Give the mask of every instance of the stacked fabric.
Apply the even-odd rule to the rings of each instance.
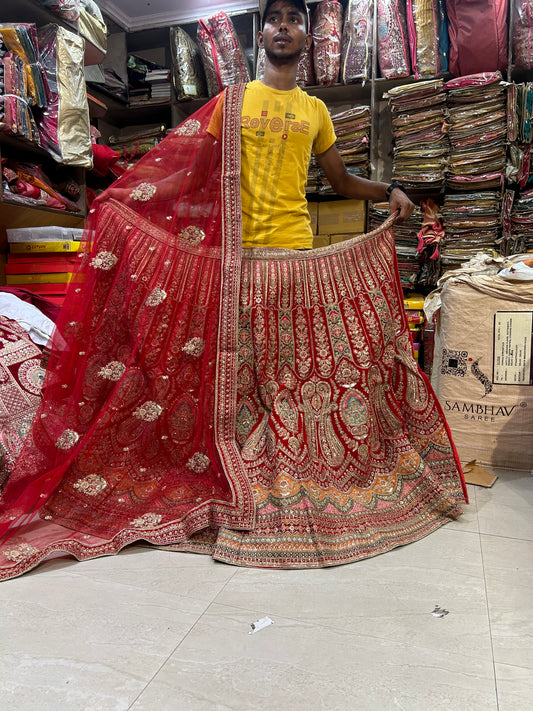
[[[515,198],[511,213],[511,232],[513,240],[512,243],[513,247],[512,251],[516,253],[523,253],[533,250],[533,188],[521,193]]]
[[[369,154],[371,118],[370,117],[370,106],[360,105],[331,115],[332,120],[337,138],[336,145],[348,170],[351,174],[367,178],[369,174],[370,158]],[[306,189],[306,193],[321,193],[328,194],[333,192],[329,183],[319,167],[316,159],[312,155]]]
[[[47,104],[47,90],[39,61],[39,53],[36,29],[34,24],[1,24],[0,29],[0,131],[21,137],[39,144],[39,134],[33,112],[35,108],[44,108]]]
[[[401,223],[396,223],[393,228],[396,252],[401,285],[404,290],[412,290],[418,283],[420,268],[420,259],[418,249],[418,235],[422,226],[422,211],[417,207],[409,219]],[[389,215],[389,203],[375,203],[370,209],[370,230],[377,228]]]
[[[497,71],[466,76],[453,79],[445,84],[447,98],[450,148],[449,167],[447,186],[454,190],[474,190],[496,188],[503,183],[505,172],[507,131],[506,92],[501,73]]]
[[[501,196],[499,191],[488,190],[469,193],[447,193],[445,197],[442,212],[446,235],[441,246],[441,265],[443,273],[459,267],[479,252],[491,252],[494,248],[501,235]]]
[[[444,185],[448,148],[448,142],[445,132],[445,95],[442,79],[434,79],[395,87],[383,96],[388,99],[391,112],[394,144],[393,157],[393,177],[403,183],[407,189],[421,189],[426,193],[430,190],[438,190]]]

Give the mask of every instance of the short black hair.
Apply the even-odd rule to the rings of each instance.
[[[305,0],[288,0],[303,13],[305,18],[306,29],[309,33],[309,13],[307,5]],[[267,14],[270,7],[276,0],[266,0],[266,2],[260,2],[261,24],[261,29],[263,29],[265,24]],[[261,8],[262,4],[265,6]]]

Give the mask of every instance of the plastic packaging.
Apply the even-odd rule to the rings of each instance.
[[[321,86],[328,86],[338,82],[339,78],[341,55],[341,44],[343,13],[342,5],[336,0],[323,0],[316,7],[313,17],[312,32],[314,49],[313,51],[315,72],[317,84]]]
[[[250,73],[248,61],[231,19],[223,12],[218,12],[205,20],[200,18],[198,25],[197,37],[206,75],[209,96],[214,96],[226,87],[231,85],[250,81]]]

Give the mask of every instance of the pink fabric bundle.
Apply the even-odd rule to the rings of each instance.
[[[312,32],[314,47],[313,55],[317,85],[327,86],[337,82],[339,78],[343,13],[342,5],[336,0],[324,0],[316,6],[313,18],[313,27]]]
[[[514,8],[513,29],[512,43],[514,63],[519,67],[529,70],[533,68],[533,0],[516,0]]]
[[[219,12],[206,19],[199,19],[197,37],[206,75],[209,95],[211,97],[217,94],[227,86],[250,81],[250,72],[247,59],[231,19],[223,12]]]
[[[378,59],[381,76],[385,78],[396,78],[409,76],[411,69],[409,55],[409,44],[404,0],[378,0]]]
[[[507,67],[507,20],[508,0],[471,0],[467,3],[463,0],[447,0],[447,12],[449,20],[450,50],[450,72],[456,76],[496,70],[504,71]]]
[[[345,17],[342,36],[341,70],[340,74],[341,82],[345,84],[351,83],[357,80],[365,80],[370,77],[371,69],[372,28],[373,20],[373,3],[369,0],[349,0]]]

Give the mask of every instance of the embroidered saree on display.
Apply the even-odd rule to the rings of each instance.
[[[0,504],[0,578],[21,575],[47,557],[68,553],[80,559],[115,553],[130,542],[144,540],[160,546],[203,552],[233,564],[283,568],[328,566],[357,560],[421,538],[459,514],[465,497],[461,473],[441,409],[414,361],[396,268],[393,238],[386,227],[342,244],[307,252],[275,249],[242,250],[240,211],[240,118],[243,85],[225,90],[223,135],[220,142],[207,132],[216,97],[187,120],[96,200],[90,214],[80,266],[58,320],[41,405]]]

